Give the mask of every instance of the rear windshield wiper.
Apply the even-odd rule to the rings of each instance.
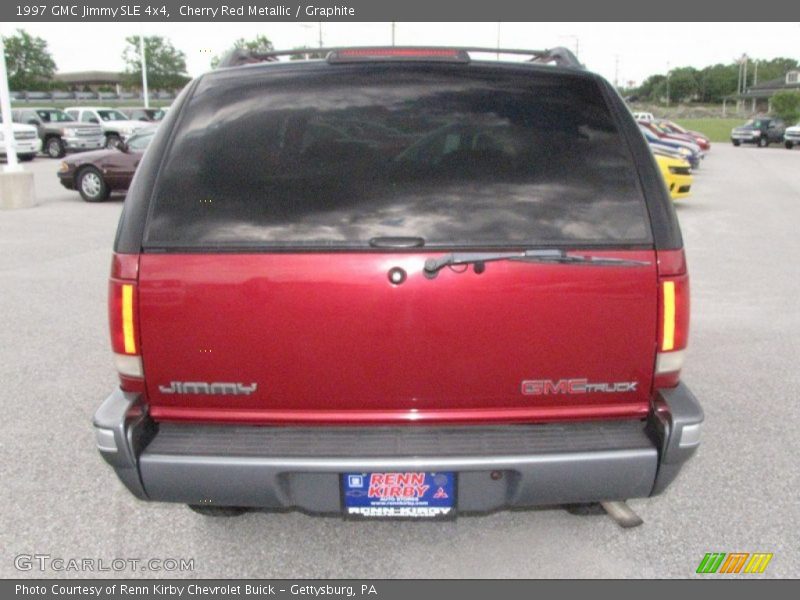
[[[476,272],[482,272],[484,268],[484,263],[503,260],[510,260],[531,262],[604,266],[636,266],[649,265],[650,262],[618,258],[578,255],[569,255],[565,251],[557,249],[541,249],[539,250],[528,250],[520,252],[510,252],[454,253],[449,254],[436,258],[430,258],[425,261],[423,272],[426,277],[434,278],[442,268],[457,265],[474,265]]]

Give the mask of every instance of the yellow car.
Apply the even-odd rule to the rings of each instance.
[[[688,161],[656,153],[655,157],[664,179],[670,194],[673,200],[687,197],[690,193],[691,188],[693,181],[692,170]]]

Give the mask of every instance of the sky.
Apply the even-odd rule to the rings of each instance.
[[[756,60],[782,56],[800,59],[800,23],[753,24],[749,23],[478,23],[399,23],[395,27],[396,45],[460,45],[496,47],[499,39],[501,47],[532,49],[566,46],[575,51],[588,68],[621,85],[641,81],[651,74],[664,73],[677,66],[693,66],[698,68],[715,63],[728,63],[745,53]],[[207,70],[212,57],[225,51],[239,37],[251,38],[264,33],[278,49],[318,45],[320,23],[278,23],[262,22],[240,23],[172,23],[1,23],[0,32],[6,36],[19,27],[47,40],[59,71],[123,70],[122,54],[126,35],[164,35],[186,54],[189,75],[196,76]],[[391,23],[335,23],[321,23],[323,41],[326,46],[353,45],[391,45]]]

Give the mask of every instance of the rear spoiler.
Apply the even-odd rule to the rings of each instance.
[[[552,64],[559,67],[583,69],[584,67],[570,50],[564,47],[542,50],[532,50],[479,47],[409,47],[390,46],[386,47],[342,47],[320,48],[301,48],[264,52],[255,52],[244,49],[233,49],[218,64],[217,69],[236,67],[249,64],[267,62],[277,62],[280,57],[288,56],[324,58],[329,63],[361,62],[394,60],[437,61],[467,63],[471,60],[470,54],[492,54],[519,55],[530,56],[529,62],[540,64]]]

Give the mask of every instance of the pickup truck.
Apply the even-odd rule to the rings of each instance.
[[[108,295],[111,342],[119,383],[96,412],[93,423],[98,450],[131,492],[142,500],[184,503],[206,515],[234,515],[250,509],[294,509],[353,518],[439,518],[511,507],[605,503],[659,494],[699,446],[703,412],[680,376],[689,336],[689,277],[678,220],[654,158],[623,101],[606,79],[584,70],[567,50],[529,51],[531,62],[481,60],[487,49],[392,47],[330,50],[321,60],[283,61],[295,51],[233,55],[186,86],[149,145],[129,188],[114,246]]]
[[[76,121],[95,124],[101,127],[106,139],[106,148],[120,148],[128,138],[150,124],[139,120],[132,119],[119,110],[109,107],[102,107],[82,106],[80,107],[69,107],[64,110]]]
[[[785,124],[783,120],[769,117],[759,117],[747,121],[744,125],[732,129],[731,134],[731,141],[734,146],[739,146],[742,144],[754,144],[760,147],[767,147],[771,143],[781,143],[783,139],[785,128]]]
[[[791,127],[786,128],[784,135],[784,144],[787,149],[792,149],[796,145],[800,145],[800,122],[796,125]]]
[[[31,125],[37,128],[38,136],[41,141],[41,148],[50,158],[60,158],[69,152],[76,152],[100,149],[105,145],[105,138],[100,127],[93,124],[77,122],[62,110],[50,107],[28,107],[12,110],[12,120],[18,123]]]

